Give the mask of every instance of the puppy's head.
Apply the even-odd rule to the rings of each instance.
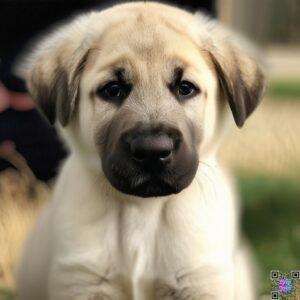
[[[162,196],[179,192],[190,184],[196,173],[199,159],[209,154],[223,125],[223,121],[229,107],[237,125],[241,127],[258,104],[264,88],[263,75],[253,60],[228,41],[215,29],[209,29],[202,17],[196,16],[176,8],[160,4],[148,2],[121,5],[102,11],[83,16],[60,30],[45,41],[32,57],[27,73],[28,87],[41,110],[51,123],[59,122],[75,154],[88,164],[89,158],[92,163],[89,167],[103,172],[110,183],[121,192],[143,197]]]

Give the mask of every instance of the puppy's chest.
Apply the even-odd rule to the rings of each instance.
[[[157,261],[161,260],[166,261],[165,253],[167,250],[165,242],[176,237],[172,235],[172,231],[168,230],[161,218],[161,211],[159,207],[149,207],[149,209],[134,206],[132,207],[122,207],[118,214],[112,227],[112,235],[114,235],[115,242],[111,249],[114,253],[113,263],[119,271],[129,276],[131,281],[133,282],[146,274],[150,277],[155,275],[159,270],[157,268]],[[168,260],[173,258],[169,256]]]
[[[189,289],[185,288],[182,292],[178,280],[179,272],[185,268],[189,268],[193,263],[188,261],[194,255],[182,245],[188,245],[181,234],[165,224],[162,217],[162,210],[158,207],[149,207],[147,211],[135,206],[123,207],[103,222],[84,229],[89,231],[85,248],[81,247],[83,255],[77,257],[79,261],[74,261],[74,271],[78,265],[79,278],[82,278],[82,282],[90,281],[92,287],[96,284],[95,297],[107,294],[112,295],[114,300],[143,300],[194,299],[186,297]]]

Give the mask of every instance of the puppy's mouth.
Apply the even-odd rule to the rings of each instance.
[[[112,157],[106,163],[102,165],[103,167],[104,173],[112,186],[121,192],[132,195],[145,198],[146,197],[160,197],[178,193],[188,186],[194,178],[198,165],[198,160],[196,155],[175,162],[171,162],[166,165],[161,165],[153,162],[153,164],[146,167],[142,164],[138,163],[133,160],[116,158]]]
[[[159,174],[155,172],[151,173],[147,171],[143,170],[136,171],[136,170],[132,173],[127,171],[123,172],[124,168],[120,166],[120,170],[115,164],[113,173],[109,174],[107,177],[111,184],[118,190],[124,193],[136,196],[143,197],[160,197],[178,193],[184,188],[179,185],[172,182],[172,176],[163,173]]]
[[[101,155],[103,171],[110,183],[118,190],[124,193],[141,197],[160,197],[178,193],[189,185],[194,178],[198,165],[198,156],[194,146],[189,147],[179,130],[172,128],[165,128],[157,130],[148,129],[144,130],[134,128],[122,133],[113,151],[106,149]]]
[[[158,178],[152,178],[150,179],[145,181],[136,186],[132,186],[130,190],[132,192],[136,195],[143,197],[149,197],[166,196],[172,194],[178,193],[180,189],[176,189],[176,186],[173,186],[162,180]]]

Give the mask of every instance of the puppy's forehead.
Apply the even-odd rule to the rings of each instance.
[[[175,65],[177,64],[186,67],[195,65],[195,57],[200,57],[200,41],[193,36],[192,29],[196,26],[194,20],[190,14],[175,8],[165,10],[166,6],[157,4],[161,10],[153,10],[151,6],[140,4],[135,9],[125,10],[119,19],[112,18],[110,23],[102,33],[101,31],[93,47],[98,51],[94,51],[93,56],[105,58],[104,60],[94,58],[91,63],[94,67],[98,64],[98,68],[111,68],[126,62],[132,65],[144,66],[149,70],[160,65],[161,70],[165,66]]]

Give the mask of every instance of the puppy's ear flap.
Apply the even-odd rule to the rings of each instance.
[[[83,38],[84,26],[80,27],[71,24],[60,29],[53,35],[47,38],[38,45],[38,48],[21,67],[21,73],[23,73],[26,80],[28,89],[38,107],[48,120],[50,124],[54,124],[57,119],[63,126],[68,125],[74,111],[75,106],[79,91],[80,77],[88,55],[88,48],[83,42]]]
[[[225,96],[230,106],[235,122],[238,127],[242,127],[246,119],[254,110],[260,102],[265,90],[265,78],[262,71],[255,61],[246,55],[234,45],[228,42],[224,42],[212,48],[209,52],[216,70],[219,82]]]
[[[88,51],[82,55],[81,59],[75,58],[71,55],[70,59],[66,58],[65,63],[60,61],[59,57],[53,57],[53,53],[46,56],[41,57],[34,65],[30,73],[30,76],[27,81],[27,85],[30,93],[40,109],[52,126],[57,119],[64,126],[68,125],[74,110],[79,91],[80,76],[86,60]]]

